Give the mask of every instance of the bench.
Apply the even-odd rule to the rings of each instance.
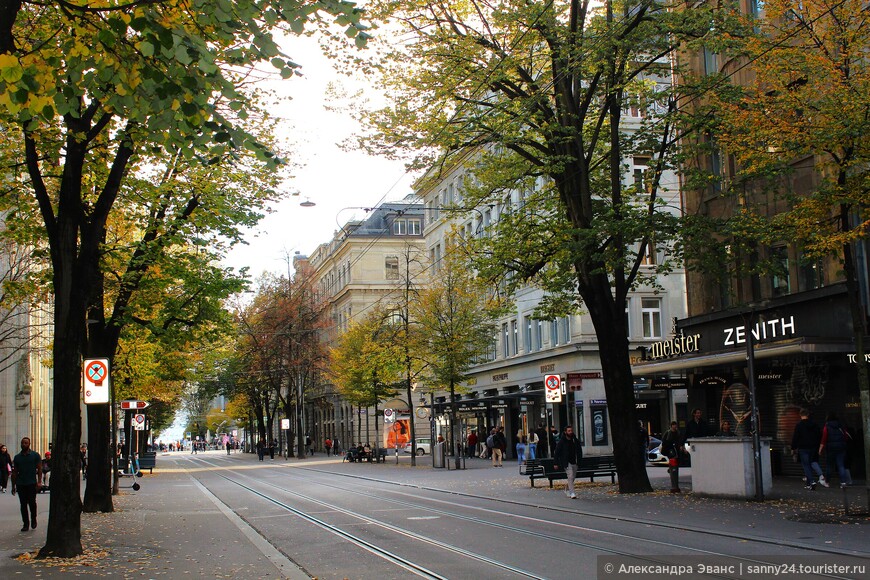
[[[541,459],[539,460],[528,460],[525,467],[521,466],[521,475],[529,475],[531,487],[535,487],[535,480],[547,478],[552,489],[554,479],[567,479],[567,473],[563,468],[555,469],[555,459]],[[614,456],[593,456],[583,458],[577,470],[577,478],[589,477],[590,481],[594,481],[594,477],[610,475],[612,483],[615,483],[616,469]],[[528,464],[534,461],[532,465]]]
[[[543,472],[543,469],[541,465],[540,460],[536,459],[528,459],[520,462],[519,467],[519,474],[525,476],[531,476]]]
[[[390,450],[386,448],[379,448],[375,450],[374,449],[372,454],[374,459],[377,463],[385,462],[387,456]],[[369,460],[371,461],[371,457]]]
[[[589,477],[591,483],[596,476],[605,476],[609,475],[611,478],[611,483],[615,483],[616,471],[615,458],[612,456],[592,456],[581,459],[581,464],[578,466],[577,477]]]
[[[156,466],[156,452],[145,452],[140,455],[139,460],[139,466],[140,470],[148,469],[150,474],[153,474],[153,470]]]

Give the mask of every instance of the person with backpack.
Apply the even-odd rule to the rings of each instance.
[[[806,479],[805,489],[815,491],[817,483],[814,479],[814,472],[818,477],[818,482],[825,487],[829,486],[818,463],[817,448],[820,448],[821,433],[818,426],[809,418],[810,414],[809,409],[803,408],[799,412],[801,420],[795,427],[791,444],[792,452],[795,457],[799,457]]]
[[[497,467],[493,450],[495,446],[494,436],[495,438],[496,429],[492,428],[488,436],[485,441],[486,453],[491,458],[493,463],[493,467]]]
[[[830,480],[830,473],[833,465],[835,465],[840,479],[840,487],[844,488],[852,483],[850,476],[845,467],[845,462],[847,442],[850,437],[848,433],[839,422],[835,413],[830,411],[826,418],[825,424],[823,428],[818,452],[821,454],[827,447],[827,470],[827,479]]]

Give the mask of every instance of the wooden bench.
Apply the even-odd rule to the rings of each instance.
[[[577,471],[577,478],[589,477],[590,481],[594,481],[594,477],[610,475],[612,483],[615,483],[616,469],[614,456],[590,456],[582,459]],[[531,487],[535,487],[535,480],[545,478],[549,480],[550,485],[552,489],[554,480],[561,479],[567,479],[567,473],[563,468],[555,469],[555,459],[542,459],[538,460],[530,460],[526,462],[535,461],[534,465],[525,467],[525,472],[521,471],[521,475],[529,475]]]
[[[605,476],[609,475],[611,478],[611,483],[615,483],[616,471],[615,458],[612,456],[592,456],[582,458],[581,463],[578,467],[577,478],[585,477],[589,477],[591,483],[596,476]]]

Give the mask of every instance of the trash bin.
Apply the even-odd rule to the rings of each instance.
[[[437,468],[441,468],[445,467],[445,447],[444,442],[436,442],[434,448],[432,455],[433,461],[433,467]]]

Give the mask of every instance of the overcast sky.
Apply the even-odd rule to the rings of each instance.
[[[301,194],[297,197],[292,197],[275,207],[275,212],[265,218],[257,228],[246,235],[248,245],[238,247],[232,251],[225,263],[236,268],[248,266],[254,279],[262,272],[287,273],[286,256],[298,251],[309,255],[319,244],[329,241],[337,229],[351,219],[366,215],[362,210],[345,208],[357,206],[367,207],[381,202],[400,199],[411,192],[412,177],[404,171],[404,164],[371,157],[359,152],[344,152],[337,146],[358,128],[350,116],[326,110],[324,97],[330,82],[338,83],[351,92],[362,86],[334,71],[330,62],[320,51],[316,39],[293,37],[284,45],[287,52],[302,68],[303,76],[275,83],[276,90],[294,100],[275,109],[274,114],[281,118],[279,135],[288,137],[295,145],[292,160],[305,165],[293,171],[295,177],[286,187]],[[307,198],[316,203],[315,207],[303,208],[298,205]]]

